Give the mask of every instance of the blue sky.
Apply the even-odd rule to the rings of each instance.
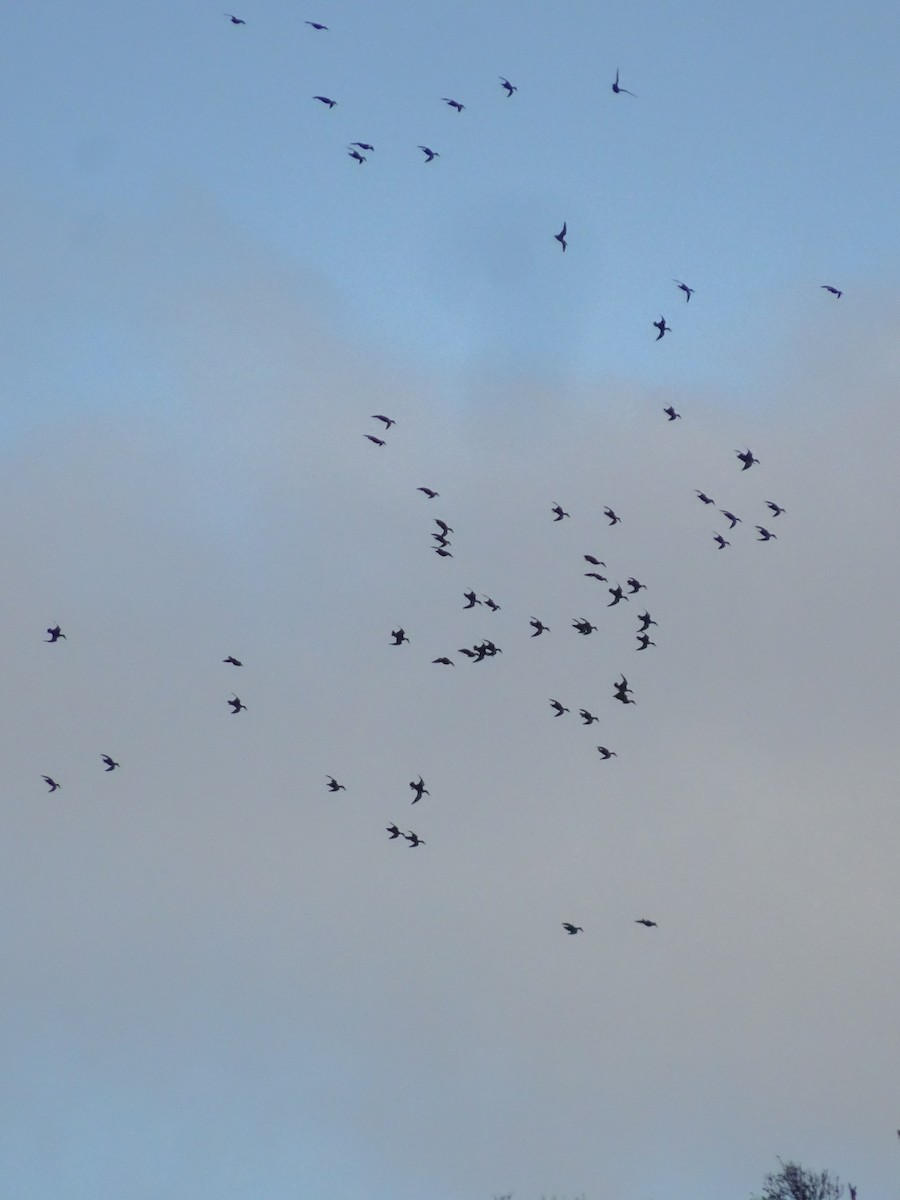
[[[8,12],[0,123],[5,151],[2,457],[6,775],[0,902],[6,963],[0,1175],[16,1200],[283,1200],[488,1200],[500,1194],[635,1200],[748,1198],[780,1156],[834,1169],[868,1200],[893,1195],[898,1175],[896,863],[895,528],[898,269],[896,117],[899,11],[892,5],[398,5],[250,3],[236,28],[219,9],[161,3],[139,10],[91,1]],[[606,585],[583,578],[586,552],[644,581],[656,646],[635,658],[635,602],[608,610]],[[430,553],[435,516],[454,526],[450,561]],[[457,650],[489,636],[504,654],[473,666]],[[501,602],[500,613],[462,611],[468,588]],[[415,852],[384,833],[393,820],[426,838]],[[634,710],[610,703],[620,672],[635,686]],[[412,809],[407,782],[422,773],[433,795]],[[372,412],[398,420],[377,448]],[[355,140],[377,147],[360,166],[346,155]],[[734,452],[749,446],[762,461],[743,474]],[[43,630],[59,621],[68,639],[47,647]],[[225,703],[236,688],[248,709],[233,719]],[[778,540],[759,546],[754,525],[774,526]],[[599,627],[588,639],[570,629],[584,615]],[[652,322],[664,314],[673,330],[658,344]],[[610,91],[616,69],[637,98]],[[536,614],[552,632],[531,640]]]

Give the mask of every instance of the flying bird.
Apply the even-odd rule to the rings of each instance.
[[[340,784],[334,777],[326,776],[328,789],[334,794],[340,790],[346,790],[345,785]]]
[[[626,678],[623,673],[620,681],[614,684],[614,698],[625,704],[635,704],[636,702],[631,697],[632,690],[629,686]]]
[[[593,631],[597,631],[597,626],[590,623],[586,618],[573,620],[573,626],[577,631],[583,635],[588,635]]]
[[[459,114],[464,110],[465,106],[456,100],[450,98],[442,97],[442,100],[449,106],[455,109]]]
[[[430,792],[425,788],[423,779],[420,774],[418,781],[409,781],[409,787],[416,793],[411,803],[414,804],[421,800],[423,795],[430,795]]]
[[[425,494],[429,499],[433,499],[438,497],[439,493],[430,488],[422,486],[416,489]]]
[[[44,640],[48,643],[52,643],[56,642],[60,639],[66,639],[66,635],[61,630],[60,626],[57,624],[55,627],[49,628],[45,631],[51,636]]]
[[[742,470],[748,470],[754,463],[759,465],[759,460],[755,457],[749,449],[744,452],[735,451],[737,458],[743,463]]]
[[[532,638],[540,636],[543,632],[550,631],[549,627],[545,625],[542,621],[536,618],[531,618],[529,623],[535,631],[531,636]]]
[[[565,222],[560,232],[556,235],[554,235],[555,239],[559,242],[562,248],[563,252],[565,252],[567,244],[566,240],[567,230],[567,223]]]
[[[501,81],[502,87],[506,90],[508,98],[511,98],[513,94],[519,89],[516,86],[512,85],[509,80],[501,76],[502,77],[498,77]]]
[[[246,21],[232,14],[225,13],[224,15],[228,16],[232,24],[237,25],[245,25]]]
[[[649,633],[642,632],[637,635],[638,642],[640,643],[636,649],[639,651],[644,650],[649,646],[656,646],[656,643],[649,638]]]
[[[360,165],[366,162],[367,158],[356,149],[352,149],[348,151],[348,156],[357,161]]]
[[[577,934],[579,932],[583,932],[583,928],[568,922],[563,922],[562,926],[568,934],[573,935]]]
[[[658,927],[656,922],[645,918],[636,919],[635,923],[639,923],[649,928],[652,927]]]
[[[766,541],[776,539],[777,535],[773,534],[765,528],[758,525],[755,527],[760,536],[759,535],[758,541]]]
[[[386,444],[384,440],[375,436],[376,435],[367,434],[363,436],[373,443],[377,445],[382,447]]]
[[[455,663],[449,658],[445,656],[441,656],[432,661],[433,664],[450,665],[455,667]]]
[[[717,533],[714,536],[714,540],[717,544],[720,550],[732,544],[724,538],[721,534]]]
[[[314,21],[306,20],[305,24],[312,27],[314,30],[321,31],[327,31],[328,27],[325,25]]]
[[[734,529],[737,523],[741,523],[742,519],[734,515],[734,514],[727,510],[720,509],[721,514],[730,521],[730,529]]]
[[[221,661],[224,663],[240,667],[243,665],[241,661],[237,659],[233,656],[229,656]]]
[[[603,511],[605,516],[608,518],[610,526],[613,526],[621,522],[621,518],[609,507],[605,507]]]
[[[430,163],[435,158],[440,156],[439,153],[434,151],[428,147],[420,144],[418,147],[426,156],[425,163]]]
[[[362,150],[370,152],[374,152],[374,146],[366,143],[355,142],[348,145],[356,147]]]
[[[629,594],[632,595],[636,594],[641,590],[647,590],[647,586],[639,581],[634,577],[628,577],[626,582],[629,586],[630,590]]]
[[[235,694],[233,694],[234,698],[225,702],[232,706],[232,714],[237,714],[242,710],[246,710],[246,707]]]
[[[389,840],[393,840],[401,836],[406,836],[401,831],[397,825],[394,823],[390,826],[386,827],[386,831],[391,835]]]
[[[780,516],[782,514],[786,511],[783,507],[772,501],[766,501],[765,504],[771,511],[774,517]]]
[[[560,521],[566,517],[570,517],[569,513],[563,510],[559,504],[555,504],[551,510],[555,514],[554,521]]]
[[[552,699],[549,702],[551,706],[555,711],[555,716],[558,717],[565,713],[569,712],[570,710],[562,705],[558,700]]]
[[[615,79],[612,85],[612,91],[616,94],[624,93],[636,98],[636,94],[624,88],[619,85],[619,71],[617,67]]]
[[[120,767],[120,763],[113,760],[111,756],[104,754],[101,757],[102,761],[105,765],[105,771],[108,773]]]
[[[597,749],[604,761],[612,757],[617,755],[615,751],[611,751],[603,746],[598,746]]]
[[[638,615],[638,619],[641,623],[639,632],[645,632],[651,625],[658,626],[657,622],[651,618],[650,613],[646,611],[643,613]]]
[[[448,526],[444,520],[435,518],[434,520],[445,536],[446,535],[454,532],[453,528]]]
[[[686,297],[686,302],[689,302],[691,297],[695,290],[679,280],[672,280],[677,284],[678,288],[684,292]]]
[[[583,720],[584,725],[588,726],[593,723],[599,721],[599,718],[585,709],[580,709],[579,713]]]
[[[48,792],[51,793],[59,789],[61,785],[60,785],[51,777],[43,774],[42,778],[48,785]]]
[[[502,607],[494,601],[491,597],[485,596],[484,600],[484,604],[493,612],[499,611]]]
[[[676,411],[672,405],[663,408],[663,412],[667,415],[669,421],[673,421],[681,418],[681,414]]]
[[[843,295],[842,291],[830,285],[821,285],[822,288],[832,294],[837,298],[839,298]]]
[[[322,95],[317,95],[312,97],[326,105],[331,109],[337,104],[337,101]]]
[[[392,426],[396,424],[396,420],[390,418],[381,414],[372,414],[372,418],[384,423],[386,430],[389,430]]]
[[[696,494],[699,499],[705,504],[713,504],[716,502],[703,492],[695,489]]]
[[[420,837],[412,831],[403,835],[410,844],[411,849],[426,843]]]
[[[481,604],[482,602],[472,590],[463,594],[468,603],[462,607],[465,609],[469,609]]]
[[[586,572],[583,577],[589,577],[594,578],[599,581],[608,582],[608,578],[597,572]]]
[[[406,634],[404,629],[401,627],[391,632],[391,636],[394,640],[393,645],[398,646],[404,643],[404,642],[409,643],[410,640]]]
[[[606,563],[603,561],[598,559],[594,556],[589,554],[584,554],[584,560],[593,565],[598,566],[606,567]]]
[[[661,316],[660,320],[652,323],[659,331],[656,340],[660,340],[666,333],[671,331],[671,327],[667,325],[665,318]]]
[[[608,607],[617,605],[620,601],[625,600],[627,601],[629,597],[625,595],[620,585],[617,584],[615,588],[608,589],[609,593],[613,596],[613,600],[608,605]]]

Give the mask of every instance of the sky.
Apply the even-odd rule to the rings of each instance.
[[[51,2],[7,12],[0,120],[5,157],[0,483],[4,618],[0,1177],[15,1200],[489,1200],[511,1192],[516,1200],[748,1200],[780,1158],[834,1171],[866,1200],[896,1197],[900,1178],[897,680],[896,446],[900,437],[897,7],[885,3],[620,5],[497,1],[446,6],[251,0],[234,26],[217,7]],[[647,589],[611,608],[609,588],[631,576]],[[488,638],[503,652],[474,664],[459,652]],[[436,518],[451,526],[449,559],[434,555]],[[646,610],[654,645],[637,650],[638,613]],[[615,704],[613,683],[624,673],[636,704]],[[409,782],[422,776],[430,793],[413,807]],[[361,165],[347,155],[353,141],[374,145]],[[467,590],[501,605],[464,610]],[[393,822],[426,844],[388,837]]]

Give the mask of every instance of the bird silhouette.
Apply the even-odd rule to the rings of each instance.
[[[425,162],[430,163],[435,158],[440,156],[439,153],[434,151],[428,147],[420,144],[418,147],[426,156]]]
[[[584,560],[593,565],[598,566],[606,567],[606,563],[604,561],[597,559],[595,556],[588,554],[583,555]]]
[[[550,631],[549,627],[544,624],[540,619],[535,618],[531,618],[529,622],[535,632],[530,635],[532,638],[540,636],[544,631]]]
[[[772,501],[766,501],[765,504],[771,511],[774,517],[780,516],[782,514],[786,511],[783,507]]]
[[[732,544],[724,538],[721,534],[717,533],[714,536],[714,540],[717,544],[720,550]]]
[[[657,922],[644,918],[636,919],[635,923],[639,923],[648,928],[653,927],[658,927]]]
[[[678,280],[672,280],[677,284],[678,288],[684,292],[686,297],[686,302],[689,302],[692,294],[694,293],[695,289]]]
[[[519,89],[516,86],[512,85],[509,80],[501,76],[502,77],[498,77],[501,81],[502,87],[506,90],[508,98],[511,98],[513,94]]]
[[[758,541],[766,541],[776,539],[777,535],[772,533],[762,526],[758,525],[755,527],[760,536],[759,535]]]
[[[622,522],[621,518],[609,507],[604,507],[604,514],[608,519],[610,527]]]
[[[382,447],[386,444],[384,440],[374,435],[370,434],[367,434],[363,436],[373,443],[377,445]]]
[[[357,142],[349,143],[350,146],[360,148],[358,149],[370,152],[374,152],[374,146],[370,144]]]
[[[48,785],[48,793],[52,793],[59,789],[61,785],[48,775],[43,775],[42,778]]]
[[[411,849],[421,845],[426,844],[423,839],[419,838],[419,836],[412,831],[403,835],[410,844]]]
[[[614,756],[617,756],[616,752],[610,750],[604,746],[597,746],[597,749],[604,761],[609,759]]]
[[[730,529],[734,529],[737,523],[741,523],[742,519],[736,516],[728,510],[720,509],[721,514],[730,521]]]
[[[489,608],[493,612],[498,612],[502,607],[494,601],[491,597],[485,595],[484,601],[484,605]]]
[[[742,470],[748,470],[754,463],[758,465],[759,461],[749,449],[743,452],[739,451],[735,451],[737,458],[743,463]]]
[[[562,705],[558,700],[552,699],[549,702],[552,708],[554,708],[556,718],[564,714],[562,713],[568,713],[570,710]]]
[[[233,656],[229,656],[221,661],[224,663],[232,665],[239,667],[243,665],[241,661],[237,659]]]
[[[703,492],[695,489],[696,494],[699,499],[705,504],[709,505],[715,503],[715,501]]]
[[[439,556],[444,558],[453,557],[452,553],[448,550],[441,547],[434,547],[435,553]]]
[[[245,25],[246,21],[232,14],[226,13],[222,15],[228,16],[232,24],[237,25]]]
[[[334,777],[326,776],[328,790],[334,793],[338,792],[340,790],[346,790],[345,785],[340,784]]]
[[[550,510],[555,514],[554,521],[560,521],[566,517],[570,517],[571,514],[562,509],[562,507],[558,504],[554,504]]]
[[[455,666],[455,664],[450,658],[445,656],[442,656],[432,660],[432,664],[437,664]]]
[[[640,643],[636,649],[639,651],[644,650],[649,646],[656,646],[656,643],[649,638],[649,634],[645,633],[639,633],[637,636],[638,642]]]
[[[681,418],[681,414],[676,411],[673,406],[668,406],[663,408],[663,412],[667,415],[669,421],[673,421]]]
[[[384,423],[386,430],[389,430],[392,426],[396,424],[396,420],[390,418],[381,414],[373,414],[372,418]]]
[[[401,831],[397,825],[394,823],[386,828],[386,831],[391,835],[389,840],[393,840],[401,836],[406,836]]]
[[[591,713],[587,710],[582,708],[579,713],[583,720],[584,725],[588,726],[593,723],[599,721],[599,718]]]
[[[235,694],[233,694],[234,698],[226,702],[231,705],[233,714],[237,714],[242,710],[246,710],[246,707]]]
[[[410,781],[409,786],[415,793],[414,799],[410,802],[413,804],[417,803],[421,799],[423,795],[430,795],[430,792],[425,788],[423,779],[420,774],[418,781]]]
[[[473,591],[464,592],[464,598],[469,602],[463,606],[466,609],[470,609],[475,607],[475,605],[480,605],[482,602]]]
[[[596,631],[597,626],[592,624],[585,618],[573,620],[573,626],[581,635],[589,635],[592,631]]]
[[[401,627],[391,632],[391,636],[394,640],[393,645],[398,646],[404,643],[404,642],[409,643],[410,640],[406,634],[404,629]]]
[[[667,325],[665,318],[661,316],[660,320],[652,323],[659,331],[656,340],[661,340],[666,333],[671,331],[671,327]]]
[[[565,221],[562,228],[558,235],[554,235],[555,239],[559,242],[562,248],[563,252],[565,252],[567,244],[566,238],[567,232],[567,224]]]
[[[579,932],[583,932],[583,928],[568,922],[563,922],[562,926],[569,935],[574,935]]]
[[[632,595],[636,594],[641,590],[647,590],[647,585],[642,583],[634,577],[628,577],[626,582],[629,586],[630,590],[629,594]]]
[[[428,487],[423,486],[415,489],[425,494],[429,499],[433,499],[438,497],[439,493]]]
[[[442,100],[449,106],[455,109],[459,113],[463,112],[465,106],[452,98],[442,97]]]
[[[316,22],[310,20],[306,20],[305,24],[312,27],[314,30],[321,31],[326,31],[329,29],[326,25]]]
[[[332,109],[337,105],[337,101],[322,95],[317,95],[312,97]]]
[[[441,519],[435,518],[434,521],[440,528],[444,535],[454,532],[453,528],[446,524],[446,522]]]
[[[105,771],[108,773],[120,767],[120,763],[113,760],[110,755],[103,754],[101,757],[102,761],[105,765]]]
[[[822,288],[832,294],[837,298],[839,298],[843,295],[842,291],[830,285],[821,285]]]
[[[356,149],[352,149],[348,151],[348,156],[357,161],[360,165],[366,162],[367,158]]]
[[[608,578],[597,572],[585,572],[583,577],[588,577],[593,578],[599,581],[608,582]]]
[[[54,643],[61,639],[66,640],[66,635],[61,630],[60,626],[57,624],[55,627],[49,628],[45,631],[51,636],[43,641],[48,643]]]
[[[636,94],[624,88],[619,85],[619,71],[617,67],[615,79],[612,85],[612,91],[616,94],[624,93],[636,98]]]
[[[641,622],[639,632],[645,632],[651,625],[658,626],[657,622],[651,618],[650,613],[646,611],[639,615],[637,619]]]
[[[617,584],[615,588],[608,589],[609,593],[613,596],[613,600],[607,605],[609,607],[614,606],[623,600],[627,601],[629,597],[625,595],[620,585]]]

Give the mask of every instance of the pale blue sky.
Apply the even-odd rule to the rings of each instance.
[[[0,126],[5,161],[1,422],[6,746],[0,884],[4,961],[0,1176],[14,1200],[481,1200],[586,1195],[588,1200],[745,1200],[781,1156],[835,1169],[868,1200],[894,1197],[900,1175],[897,893],[896,506],[900,8],[886,4],[363,4],[342,0],[242,3],[235,28],[216,6],[23,5],[5,14]],[[605,588],[583,578],[585,552],[645,581],[657,647],[634,657],[635,603],[607,611]],[[724,553],[711,540],[728,522],[696,501],[698,487],[743,517]],[[434,516],[454,526],[452,561],[430,554]],[[505,652],[473,667],[456,650],[488,636]],[[398,419],[381,449],[363,440],[377,411]],[[466,589],[497,597],[500,613],[461,611]],[[390,821],[419,830],[426,848],[387,842]],[[634,711],[610,701],[620,671],[635,684]],[[407,781],[423,774],[433,795],[411,810]],[[743,475],[733,453],[750,445],[762,462]],[[377,147],[361,167],[346,156],[356,139]],[[569,626],[586,614],[600,629],[583,640]],[[59,621],[68,640],[46,647],[43,629]],[[225,702],[236,688],[249,710],[232,719]],[[757,545],[755,524],[774,524],[778,541]],[[602,718],[587,731],[574,715],[583,704]],[[410,631],[410,647],[387,645],[397,624]],[[637,98],[610,92],[616,69]],[[531,615],[553,631],[532,642]],[[697,288],[688,306],[672,278]],[[573,708],[556,722],[549,696]]]

